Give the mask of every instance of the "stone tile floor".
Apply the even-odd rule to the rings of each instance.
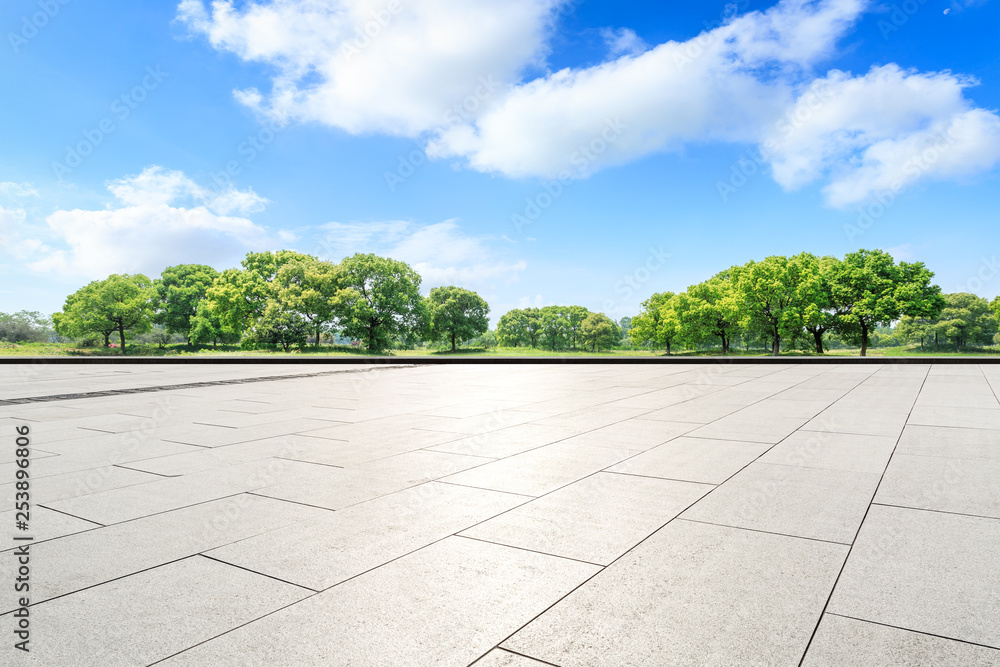
[[[1000,665],[1000,365],[884,365],[827,364],[463,365],[390,367],[295,365],[12,365],[0,367],[0,591],[0,665],[278,665],[509,666]],[[15,530],[15,425],[31,427],[31,514],[28,531]],[[15,649],[17,557],[14,536],[30,541],[30,654]]]

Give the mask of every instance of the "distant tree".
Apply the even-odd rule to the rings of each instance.
[[[289,305],[276,299],[267,301],[263,313],[256,319],[253,327],[244,342],[250,345],[269,344],[279,346],[287,353],[293,345],[305,345],[310,328],[309,322],[298,312]]]
[[[628,333],[631,327],[631,317],[624,317],[619,320],[618,324],[621,335],[621,340],[622,344],[627,344],[630,340]]]
[[[557,306],[547,306],[540,309],[542,337],[548,348],[552,351],[568,346],[571,339],[570,320],[567,307]]]
[[[580,339],[584,344],[590,346],[592,352],[602,349],[609,349],[618,342],[621,336],[619,328],[615,322],[602,313],[589,313],[581,324],[579,333]]]
[[[214,268],[205,265],[191,264],[183,264],[166,268],[154,283],[157,293],[157,312],[154,321],[165,326],[168,333],[180,333],[187,339],[189,346],[192,341],[192,321],[197,313],[198,305],[203,299],[219,274]]]
[[[887,326],[903,316],[936,318],[945,304],[939,287],[930,283],[933,275],[922,262],[897,264],[889,254],[880,250],[860,250],[846,255],[841,268],[837,273],[832,285],[833,297],[842,308],[837,327],[840,337],[860,344],[862,356],[866,356],[870,332],[879,326]]]
[[[0,313],[0,340],[13,343],[30,342],[42,342],[48,339],[52,325],[51,319],[43,316],[37,311],[29,311],[23,310],[13,314]]]
[[[458,341],[465,341],[486,333],[489,328],[489,305],[475,292],[453,286],[433,288],[426,300],[431,340],[450,339],[452,352],[456,351]]]
[[[989,345],[998,329],[997,318],[986,299],[967,293],[944,294],[945,305],[934,328],[949,340],[956,345],[956,351],[960,351],[968,345]]]
[[[228,327],[222,323],[219,317],[211,310],[207,301],[203,300],[198,305],[196,315],[191,321],[191,342],[202,344],[210,342],[215,348],[219,343],[228,344],[239,343],[242,332]]]
[[[904,315],[899,320],[894,330],[896,335],[902,344],[910,343],[915,340],[919,341],[921,350],[924,349],[925,340],[935,336],[935,325],[937,321],[929,318],[921,317],[913,317]]]
[[[640,346],[651,345],[656,349],[666,349],[668,356],[671,351],[671,347],[678,339],[681,329],[679,320],[674,305],[676,295],[671,292],[663,292],[654,294],[642,303],[643,312],[632,318],[629,334],[633,343]]]
[[[338,291],[333,310],[337,314],[344,336],[366,341],[369,350],[373,351],[387,349],[395,338],[422,331],[425,326],[425,312],[424,303],[419,293],[421,278],[410,266],[402,262],[370,254],[357,254],[343,260],[340,265],[343,273],[343,289]]]
[[[728,270],[719,274],[705,282],[689,287],[686,292],[677,296],[679,308],[678,312],[682,330],[682,336],[693,343],[702,340],[714,337],[720,340],[723,355],[728,354],[732,338],[740,333],[740,304]]]
[[[339,266],[329,262],[311,258],[286,261],[277,269],[273,282],[273,299],[282,304],[281,308],[291,313],[296,313],[309,323],[312,332],[315,336],[315,346],[319,347],[321,334],[330,329],[330,325],[336,320],[335,301],[337,294],[343,287],[343,272]]]
[[[528,338],[526,330],[527,326],[527,318],[523,310],[517,309],[512,309],[500,317],[497,325],[496,334],[498,343],[503,346],[508,347],[516,347],[527,344]]]
[[[779,353],[782,338],[795,338],[801,334],[806,306],[815,303],[819,289],[819,273],[816,257],[807,253],[802,253],[793,257],[771,256],[760,262],[752,261],[741,267],[734,267],[733,273],[739,299],[743,307],[742,326],[766,333],[771,341],[771,354],[776,357]]]
[[[566,319],[566,325],[567,335],[569,339],[570,347],[574,349],[577,347],[577,342],[582,324],[586,317],[590,314],[587,308],[580,306],[568,306],[563,309],[563,313]]]
[[[113,274],[104,280],[92,282],[68,297],[62,312],[54,316],[57,331],[62,335],[75,336],[97,333],[103,334],[107,345],[109,334],[116,331],[119,335],[121,355],[126,353],[126,332],[137,334],[151,330],[156,291],[151,280],[142,274]]]

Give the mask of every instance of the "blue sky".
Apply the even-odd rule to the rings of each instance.
[[[0,311],[58,311],[67,295],[88,281],[124,271],[157,276],[165,266],[193,261],[228,269],[250,250],[290,248],[335,260],[355,252],[378,252],[409,262],[424,275],[424,289],[452,283],[475,289],[490,302],[494,320],[511,307],[573,303],[620,317],[637,313],[641,301],[655,291],[683,289],[737,262],[803,251],[839,255],[863,247],[888,249],[899,259],[925,261],[945,291],[971,291],[991,298],[1000,292],[1000,187],[1000,2],[951,0],[882,4],[860,0],[720,3],[523,0],[261,0],[231,3],[10,0],[0,8],[0,268]]]

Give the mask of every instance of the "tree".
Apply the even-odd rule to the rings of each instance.
[[[705,282],[689,287],[686,292],[678,296],[678,312],[682,330],[682,337],[695,342],[711,337],[716,337],[720,339],[723,355],[728,354],[732,337],[739,334],[740,311],[739,302],[728,270],[719,274]]]
[[[527,318],[523,310],[517,309],[512,309],[500,317],[497,325],[496,334],[499,344],[503,346],[516,347],[526,344],[528,339],[526,331],[527,325]]]
[[[563,309],[563,313],[566,319],[566,328],[570,343],[570,347],[575,349],[577,345],[577,341],[580,331],[583,322],[590,313],[587,308],[580,306],[568,306]]]
[[[918,340],[922,351],[924,348],[924,343],[925,339],[934,335],[936,321],[929,318],[915,317],[904,315],[900,319],[896,326],[894,331],[901,343],[908,343],[914,340]]]
[[[592,352],[602,349],[610,348],[619,341],[621,336],[619,328],[615,322],[602,313],[589,313],[580,326],[579,336],[584,345],[589,345]]]
[[[671,346],[678,338],[681,327],[674,305],[676,295],[671,292],[655,293],[642,303],[643,311],[638,315],[632,318],[629,334],[633,343],[639,346],[649,344],[655,346],[664,346],[668,355],[671,351]]]
[[[805,309],[808,304],[815,303],[819,289],[817,257],[806,253],[802,253],[793,257],[771,256],[760,262],[752,261],[741,267],[733,269],[738,297],[744,306],[742,324],[746,327],[766,332],[771,341],[771,352],[774,357],[779,354],[782,337],[794,338],[802,331]]]
[[[191,321],[191,340],[195,343],[204,343],[211,342],[213,347],[217,347],[218,343],[231,344],[239,342],[241,335],[241,331],[231,329],[222,323],[219,317],[211,310],[207,301],[203,300],[198,305],[196,315]]]
[[[168,333],[180,333],[186,337],[190,346],[192,342],[192,321],[197,313],[198,305],[203,299],[219,274],[214,268],[205,265],[183,264],[166,268],[154,283],[157,293],[157,313],[154,321],[165,326]]]
[[[540,309],[540,313],[542,337],[552,351],[562,348],[570,339],[570,331],[569,318],[566,311],[566,307],[556,306],[547,306]]]
[[[310,324],[296,311],[286,303],[274,299],[268,301],[263,312],[255,321],[253,328],[245,341],[254,344],[267,344],[278,345],[287,353],[293,345],[306,345]]]
[[[997,319],[986,299],[967,293],[944,294],[945,305],[934,328],[956,345],[956,351],[960,351],[969,344],[989,345],[997,331]]]
[[[425,309],[419,290],[421,278],[410,266],[402,262],[370,254],[357,254],[343,260],[340,265],[343,272],[343,288],[338,293],[334,303],[334,308],[345,336],[367,341],[368,349],[372,351],[386,349],[394,338],[420,332],[424,326]]]
[[[308,322],[315,336],[315,346],[319,347],[321,334],[336,318],[334,303],[337,295],[343,285],[342,269],[333,263],[311,258],[290,260],[278,268],[273,281],[274,291],[273,298],[283,305],[288,311],[297,313]]]
[[[835,329],[844,312],[842,306],[835,298],[832,286],[843,266],[840,260],[831,256],[825,256],[818,259],[818,271],[817,280],[813,294],[813,301],[805,305],[802,317],[804,329],[812,335],[817,354],[824,354],[823,336],[826,332]]]
[[[621,334],[621,344],[626,345],[631,341],[628,333],[631,327],[631,317],[622,317],[618,323]]]
[[[12,314],[0,313],[0,340],[13,343],[26,342],[41,342],[47,340],[51,331],[52,321],[37,311],[29,311],[23,310]]]
[[[120,354],[126,354],[126,331],[134,334],[147,332],[151,329],[156,291],[151,280],[142,274],[113,274],[104,280],[92,282],[67,298],[62,313],[55,316],[57,331],[62,335],[76,336],[94,332],[103,334],[107,346],[110,333],[118,332],[120,340]]]
[[[456,351],[457,341],[465,341],[485,333],[489,328],[489,305],[475,292],[452,286],[435,288],[431,290],[426,302],[432,340],[439,340],[443,337],[450,338],[452,352]]]
[[[876,326],[887,326],[904,315],[936,318],[944,304],[939,287],[930,283],[933,274],[921,262],[896,264],[889,254],[880,250],[861,250],[846,255],[841,268],[836,274],[831,287],[833,298],[843,308],[837,327],[839,335],[861,345],[860,356],[866,356],[870,333]]]

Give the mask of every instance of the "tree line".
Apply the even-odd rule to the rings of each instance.
[[[501,316],[494,332],[489,332],[489,305],[477,293],[456,286],[436,287],[425,297],[420,296],[421,276],[406,263],[371,254],[357,254],[335,263],[289,250],[248,254],[238,267],[220,272],[206,265],[184,264],[166,268],[159,278],[118,274],[88,284],[67,297],[62,311],[51,318],[55,332],[64,337],[98,337],[106,347],[116,338],[123,354],[128,341],[158,325],[192,344],[239,344],[245,348],[319,345],[325,335],[352,342],[373,351],[430,341],[456,347],[473,339],[506,347],[596,351],[623,346],[663,349],[713,347],[728,355],[733,345],[765,345],[773,354],[796,347],[822,353],[832,346],[857,345],[863,357],[872,343],[953,344],[957,350],[993,342],[1000,313],[1000,297],[991,302],[971,294],[943,294],[922,262],[897,262],[882,250],[860,250],[840,258],[802,253],[791,257],[775,256],[732,267],[679,293],[657,292],[643,302],[641,314],[617,322],[579,305],[513,309]],[[0,340],[37,340],[48,320],[35,313],[0,314]]]
[[[248,253],[239,267],[218,272],[210,266],[189,264],[168,267],[155,281],[141,274],[114,274],[103,280],[93,281],[67,297],[62,311],[52,316],[56,333],[69,337],[101,335],[106,347],[116,335],[124,355],[128,337],[149,331],[154,324],[162,324],[168,332],[182,334],[189,344],[239,344],[248,349],[273,345],[289,350],[293,345],[305,345],[310,337],[317,347],[325,332],[364,342],[369,350],[385,350],[398,340],[447,340],[455,350],[457,343],[487,332],[489,305],[475,292],[452,286],[433,288],[426,299],[420,295],[421,276],[405,263],[371,254],[357,254],[336,264],[294,251]]]
[[[882,250],[858,250],[840,259],[830,256],[819,257],[805,252],[791,257],[775,256],[729,268],[679,294],[668,292],[654,294],[643,303],[643,312],[631,320],[630,338],[637,344],[648,344],[669,350],[676,345],[693,346],[710,339],[718,342],[724,355],[729,352],[733,339],[762,339],[768,342],[773,356],[778,354],[784,342],[787,347],[808,338],[817,353],[824,353],[824,336],[830,332],[842,340],[859,346],[861,357],[866,355],[871,334],[878,328],[908,317],[915,321],[930,321],[939,317],[947,304],[939,286],[932,284],[933,273],[921,262],[897,262]]]

